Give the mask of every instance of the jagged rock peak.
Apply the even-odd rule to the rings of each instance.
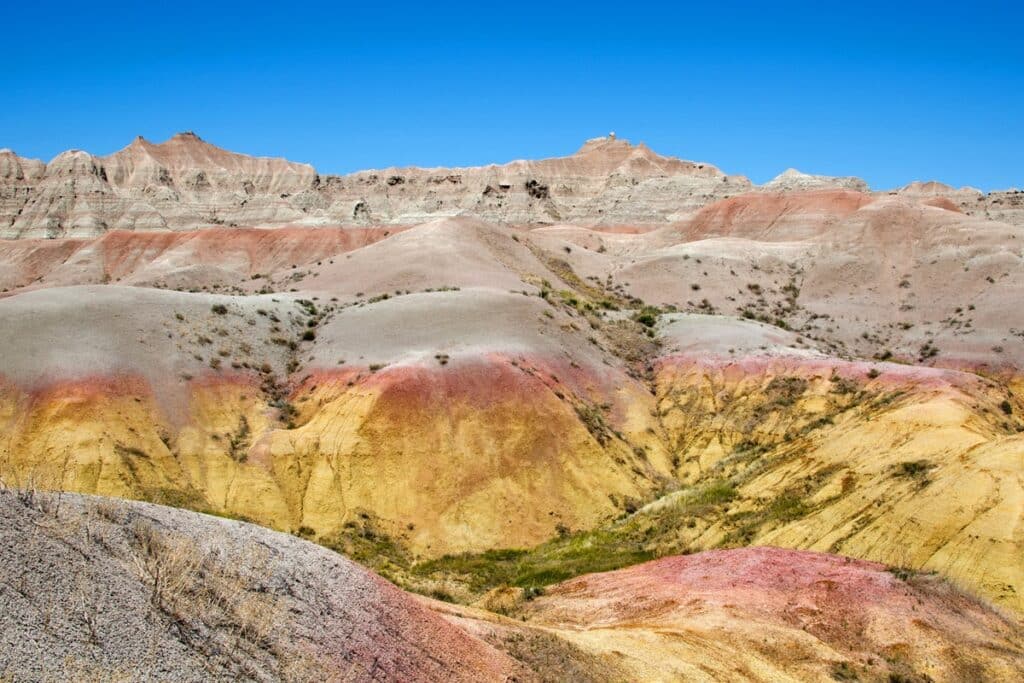
[[[903,193],[934,194],[948,194],[956,191],[956,188],[944,183],[937,181],[914,181],[899,189]]]
[[[625,158],[634,157],[643,157],[653,159],[676,161],[681,161],[675,157],[659,155],[642,142],[634,145],[627,140],[611,136],[592,138],[585,141],[573,156],[578,157],[584,157],[592,155],[606,155]]]
[[[632,149],[633,145],[627,140],[615,137],[613,133],[607,136],[603,136],[587,139],[575,154],[582,154],[601,149],[617,148],[618,149]],[[642,142],[639,146],[644,146]]]
[[[42,161],[21,157],[9,148],[0,149],[0,177],[8,181],[33,181],[41,177],[45,170],[45,165]],[[18,193],[12,189],[7,191],[11,196]],[[0,197],[4,196],[0,190]]]
[[[853,176],[837,177],[809,174],[800,171],[794,168],[789,168],[760,187],[769,191],[797,191],[819,189],[849,189],[868,193],[870,189],[867,183],[861,179]]]
[[[250,156],[229,151],[207,142],[191,131],[177,133],[162,143],[153,143],[138,135],[129,145],[121,150],[103,158],[104,163],[113,167],[134,165],[140,163],[155,163],[166,168],[174,177],[200,171],[229,173],[250,176],[295,176],[302,179],[298,181],[289,181],[291,192],[312,181],[315,171],[310,165],[292,162],[282,158]],[[125,168],[126,174],[131,176],[132,168]],[[114,177],[124,177],[119,173],[114,173]],[[240,183],[247,178],[239,178]]]

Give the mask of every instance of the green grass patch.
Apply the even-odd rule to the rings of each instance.
[[[783,493],[772,501],[766,509],[766,515],[768,519],[777,521],[786,522],[801,518],[809,512],[809,509],[800,497],[789,493]]]
[[[320,543],[360,563],[386,574],[389,565],[405,568],[410,564],[411,559],[405,546],[401,541],[382,531],[374,519],[365,513],[357,519],[347,522],[340,533],[336,537],[325,539],[318,539]]]
[[[574,534],[553,540],[529,550],[513,549],[493,550],[478,554],[466,553],[446,556],[417,565],[412,570],[413,574],[421,577],[440,576],[459,576],[473,593],[482,593],[499,586],[514,586],[530,589],[535,589],[584,574],[612,570],[653,559],[655,555],[640,542],[614,530],[605,529]]]
[[[699,488],[687,500],[692,505],[713,505],[728,502],[736,498],[737,492],[735,488],[730,482],[724,481],[716,481]]]
[[[660,505],[608,524],[598,529],[566,534],[530,549],[507,549],[449,555],[411,567],[411,574],[421,578],[444,578],[457,577],[473,593],[480,594],[498,586],[514,586],[532,590],[588,573],[611,571],[654,559],[667,553],[689,552],[677,535],[680,529],[693,527],[697,517],[737,498],[738,494],[732,482],[721,480],[688,490],[673,493]]]

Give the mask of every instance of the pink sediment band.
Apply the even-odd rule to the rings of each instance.
[[[387,366],[371,371],[368,366],[315,370],[305,374],[295,389],[295,394],[315,389],[347,390],[350,382],[362,388],[385,392],[393,399],[420,402],[442,397],[483,404],[517,398],[528,401],[534,398],[541,385],[551,390],[586,397],[604,397],[615,388],[615,383],[604,370],[572,365],[570,361],[560,358],[547,358],[524,354],[489,353],[466,359],[453,357],[449,364],[441,365],[435,358],[423,363]]]
[[[152,396],[152,390],[148,381],[143,376],[131,374],[109,375],[94,374],[70,379],[41,380],[25,388],[25,392],[35,401],[58,397],[88,400],[100,397],[113,397],[117,398],[130,396],[135,397]],[[5,386],[15,386],[11,383],[4,383]]]
[[[785,620],[795,597],[808,605],[827,603],[841,612],[856,614],[865,608],[877,606],[912,614],[918,601],[904,582],[888,572],[885,565],[824,553],[768,547],[750,547],[732,550],[714,550],[688,555],[663,558],[609,573],[589,575],[568,581],[553,590],[552,594],[600,599],[606,609],[615,611],[618,618],[628,618],[630,611],[643,612],[652,600],[668,600],[675,603],[684,595],[685,600],[706,606],[743,605],[745,610],[771,620]],[[633,600],[616,600],[631,595]],[[645,600],[635,600],[641,594]]]

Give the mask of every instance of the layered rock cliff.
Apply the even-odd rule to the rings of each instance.
[[[158,145],[139,137],[121,151],[101,158],[79,150],[61,153],[48,164],[19,157],[9,150],[0,151],[0,237],[93,237],[110,230],[189,230],[220,225],[237,226],[413,224],[439,217],[468,216],[514,224],[662,224],[680,219],[707,204],[757,188],[745,177],[725,174],[711,165],[659,155],[647,147],[611,137],[588,140],[573,156],[466,168],[387,168],[340,176],[320,175],[310,166],[277,159],[251,157],[222,150],[191,133],[181,133]],[[1019,222],[1024,216],[1024,194],[1013,191],[985,194],[966,188],[958,190],[936,183],[914,183],[898,191],[898,195],[946,204],[991,219]],[[860,178],[811,175],[789,169],[760,188],[775,193],[828,189],[870,190]]]

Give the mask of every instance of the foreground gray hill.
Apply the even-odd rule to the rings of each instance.
[[[1022,624],[935,577],[835,555],[761,547],[670,556],[618,571],[588,574],[525,596],[510,586],[491,592],[482,604],[495,612],[409,595],[335,553],[297,538],[244,523],[150,504],[68,494],[45,494],[0,489],[0,681],[502,681],[506,683],[536,681],[716,680],[803,681],[815,680],[936,681],[1019,680],[1024,668]]]
[[[779,193],[826,189],[870,190],[861,179],[809,175],[790,169],[759,188],[741,175],[727,175],[712,165],[660,155],[643,145],[611,137],[590,139],[572,156],[462,168],[389,168],[336,176],[318,174],[313,167],[280,159],[248,156],[223,150],[190,133],[181,133],[160,144],[139,137],[120,151],[102,157],[78,150],[65,151],[48,163],[19,156],[10,150],[0,150],[0,238],[94,237],[111,230],[180,231],[215,226],[350,225],[409,225],[441,217],[466,216],[517,224],[546,224],[564,222],[593,225],[655,225],[676,221],[713,202],[755,190]],[[965,212],[1014,223],[1024,216],[1024,192],[994,192],[986,195],[969,188],[956,189],[936,183],[914,183],[897,192],[916,199],[943,201]]]
[[[65,494],[61,496],[0,491],[0,680],[24,681],[117,680],[145,681],[274,680],[307,681],[424,680],[505,680],[519,668],[513,660],[449,623],[395,587],[335,553],[288,535],[238,522],[147,504]]]

